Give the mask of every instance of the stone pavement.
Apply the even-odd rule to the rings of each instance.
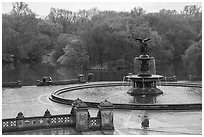
[[[150,128],[148,129],[138,129],[130,128],[118,129],[107,131],[95,131],[77,132],[74,128],[70,127],[66,127],[68,128],[56,128],[46,129],[32,130],[28,131],[14,132],[5,133],[2,135],[197,135],[196,133],[184,132],[167,131],[161,130],[155,130]]]
[[[158,111],[144,110],[114,110],[114,124],[115,130],[111,131],[99,131],[81,132],[77,132],[72,128],[47,129],[20,132],[16,133],[8,133],[11,134],[25,134],[32,135],[38,134],[59,134],[82,135],[117,135],[181,135],[179,134],[186,135],[202,135],[202,111],[164,111],[156,110]],[[69,114],[71,110],[71,106],[56,103],[49,100],[50,94],[54,91],[67,86],[54,86],[42,87],[28,86],[20,88],[7,89],[3,89],[2,96],[2,118],[15,118],[18,112],[23,112],[25,117],[34,116],[42,116],[48,108],[52,115],[63,114]],[[149,129],[141,129],[141,122],[144,115],[148,116],[150,123]],[[90,109],[89,111],[92,117],[97,115],[98,109]]]

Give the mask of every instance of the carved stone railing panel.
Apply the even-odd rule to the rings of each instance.
[[[98,117],[90,117],[89,120],[89,128],[92,129],[99,130],[101,125],[101,119]]]

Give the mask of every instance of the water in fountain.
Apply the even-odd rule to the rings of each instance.
[[[158,87],[161,87],[162,83],[161,85],[161,81],[158,77]]]
[[[167,86],[167,77],[165,77],[165,82]]]
[[[123,84],[121,85],[125,86],[126,80],[125,81],[126,77],[123,77]]]
[[[144,84],[144,78],[142,78],[142,89],[144,90],[145,89]]]
[[[161,94],[156,96],[147,96],[149,95],[142,96],[144,95],[138,96],[131,96],[126,92],[132,88],[129,86],[124,86],[120,85],[122,86],[103,87],[91,88],[80,89],[63,93],[59,96],[68,99],[75,100],[73,99],[79,98],[85,101],[96,102],[100,103],[99,102],[106,99],[111,102],[113,103],[124,104],[130,103],[137,104],[165,104],[175,104],[196,103],[202,103],[202,94],[198,94],[198,93],[202,93],[202,89],[201,88],[183,87],[167,86],[163,86],[159,87],[163,92],[165,94]]]

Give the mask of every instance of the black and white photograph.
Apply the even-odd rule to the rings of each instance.
[[[202,18],[202,0],[187,1],[181,0],[176,1],[124,0],[103,0],[47,1],[9,1],[1,1],[2,53],[2,100],[2,135],[127,135],[202,135]]]

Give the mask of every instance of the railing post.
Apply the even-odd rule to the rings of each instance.
[[[89,128],[89,122],[88,124],[89,120],[88,122],[90,116],[88,111],[88,107],[83,101],[78,98],[79,99],[74,100],[74,103],[73,101],[72,106],[73,106],[71,114],[73,114],[75,120],[76,126],[76,131],[87,131]]]
[[[98,108],[99,106],[99,110],[97,115],[101,120],[100,119],[101,123],[101,130],[110,130],[114,129],[113,120],[113,111],[114,107],[112,103],[111,103],[106,100],[104,101],[103,101],[99,104]]]
[[[93,77],[93,73],[88,73],[87,77],[87,81],[90,82],[92,81]]]
[[[51,115],[49,110],[47,109],[45,112],[44,116],[45,118],[45,124],[46,126],[50,126],[51,122],[51,116],[53,115]]]
[[[86,82],[85,77],[83,74],[79,74],[78,76],[79,80],[79,83],[85,83]]]
[[[17,125],[16,123],[18,129],[22,129],[22,128],[24,125],[24,116],[22,112],[19,112],[16,118],[17,122],[16,121]]]
[[[22,84],[20,80],[18,80],[17,83],[18,87],[21,87]]]
[[[46,83],[47,81],[47,77],[43,77],[43,83]]]

